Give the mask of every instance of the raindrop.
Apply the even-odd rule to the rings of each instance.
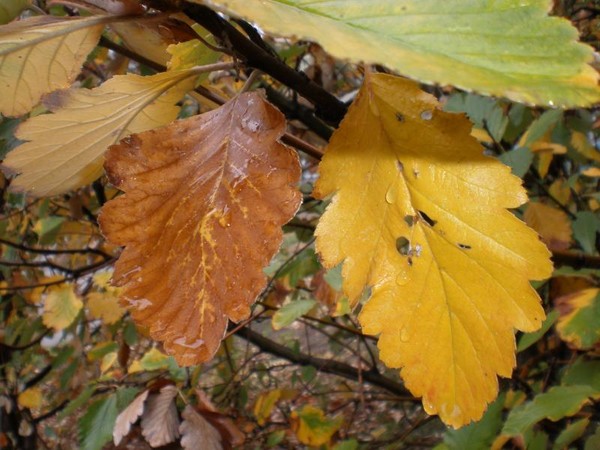
[[[404,327],[403,327],[400,332],[400,340],[405,343],[409,341],[409,334],[408,330]]]
[[[397,191],[396,187],[394,185],[390,186],[385,195],[385,199],[388,204],[392,204],[396,201],[397,195]]]
[[[430,110],[425,110],[420,115],[422,120],[431,120],[433,116],[433,112]]]
[[[409,276],[407,272],[406,271],[402,271],[397,275],[396,280],[396,284],[401,285],[399,286],[406,285],[409,281]]]

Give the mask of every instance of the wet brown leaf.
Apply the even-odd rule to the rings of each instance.
[[[111,182],[127,193],[104,206],[100,220],[103,232],[112,243],[127,246],[116,265],[113,283],[124,288],[122,298],[138,323],[148,327],[153,338],[164,342],[165,349],[175,357],[180,365],[196,364],[210,359],[216,351],[224,334],[228,318],[236,322],[248,317],[251,305],[264,286],[266,278],[262,270],[277,250],[282,238],[281,226],[295,214],[301,200],[301,193],[293,186],[299,181],[300,171],[297,155],[277,141],[284,132],[285,122],[284,116],[255,93],[246,93],[239,96],[217,110],[179,122],[167,127],[130,136],[108,151],[105,167]]]

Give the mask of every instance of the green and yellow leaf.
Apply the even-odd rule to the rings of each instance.
[[[344,419],[340,416],[331,419],[327,418],[322,410],[316,407],[309,405],[305,405],[301,409],[292,412],[292,426],[299,441],[304,444],[317,447],[328,443],[335,432],[342,426]]]
[[[16,134],[18,138],[27,142],[10,152],[4,163],[11,170],[20,174],[11,185],[14,189],[21,189],[37,196],[49,196],[59,194],[91,183],[103,173],[103,155],[107,148],[129,134],[143,131],[167,124],[176,118],[179,110],[175,104],[194,84],[195,70],[184,70],[167,72],[145,77],[133,74],[115,76],[95,89],[74,89],[57,92],[48,98],[48,106],[56,113],[37,116],[28,120],[19,127]]]
[[[194,0],[194,2],[211,4],[230,14],[255,22],[264,30],[277,34],[317,41],[333,56],[359,62],[383,64],[409,77],[428,83],[452,84],[461,88],[509,98],[516,101],[554,106],[577,106],[590,105],[599,101],[598,74],[589,64],[593,59],[592,48],[576,42],[578,32],[567,21],[547,15],[552,2],[548,0],[504,0],[500,1],[430,0],[379,1],[341,0],[318,2],[303,0],[263,0],[257,8],[255,3],[244,0]]]
[[[58,331],[65,329],[73,322],[83,307],[83,303],[79,297],[74,291],[74,285],[70,284],[50,287],[44,301],[43,323],[48,327],[52,328]]]
[[[556,328],[561,338],[565,341],[580,349],[589,349],[596,345],[600,340],[600,289],[594,288],[584,290],[558,298],[555,302],[556,307],[560,314]]]
[[[565,417],[571,416],[577,413],[582,407],[590,402],[590,397],[597,397],[600,393],[596,390],[589,386],[576,385],[574,386],[557,386],[542,394],[537,395],[533,400],[525,403],[514,408],[509,415],[502,430],[502,434],[510,436],[522,435],[536,423],[543,419],[549,419],[553,421],[557,421]]]
[[[40,101],[42,95],[58,89],[66,88],[75,80],[86,57],[96,45],[105,23],[116,19],[105,16],[98,16],[83,18],[60,18],[49,16],[41,16],[22,20],[0,27],[0,109],[0,113],[7,116],[15,116],[25,114]]]
[[[31,2],[31,0],[4,0],[0,5],[0,24],[5,24],[9,22],[18,16]]]
[[[528,280],[548,278],[552,270],[549,253],[535,233],[506,209],[518,207],[527,197],[519,179],[510,174],[510,169],[492,158],[484,156],[478,142],[470,136],[470,122],[463,116],[442,112],[435,98],[419,90],[415,83],[387,75],[370,75],[326,150],[314,195],[319,199],[335,194],[316,230],[317,246],[325,266],[331,268],[343,262],[343,291],[355,305],[365,289],[371,288],[371,296],[359,317],[364,333],[379,335],[380,358],[390,367],[399,368],[407,386],[416,396],[422,396],[425,409],[456,428],[479,418],[498,392],[497,375],[509,377],[515,364],[514,328],[526,331],[537,330],[545,316],[538,296]]]

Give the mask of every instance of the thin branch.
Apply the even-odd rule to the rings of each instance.
[[[102,251],[97,249],[92,248],[80,249],[45,249],[37,247],[31,247],[24,244],[14,242],[1,238],[0,239],[0,244],[6,245],[26,252],[33,253],[51,255],[74,254],[85,254],[90,253],[102,256],[106,259],[112,258],[113,256]]]
[[[600,256],[587,255],[583,253],[578,252],[554,250],[552,253],[552,260],[557,265],[567,265],[579,269],[583,268],[600,269]]]

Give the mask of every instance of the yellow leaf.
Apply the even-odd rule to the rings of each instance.
[[[9,116],[21,115],[27,112],[38,103],[42,95],[54,90],[68,87],[75,79],[89,52],[95,47],[103,28],[103,24],[116,19],[114,17],[98,16],[83,18],[60,18],[49,16],[40,16],[14,22],[0,28],[0,99],[0,113]]]
[[[177,44],[171,45],[165,50],[171,55],[168,65],[169,70],[181,70],[190,68],[195,66],[208,64],[216,62],[221,55],[208,47],[198,39],[194,39]],[[197,25],[192,26],[197,34],[201,36],[206,42],[216,45],[214,37],[208,31]]]
[[[285,117],[256,93],[243,93],[218,109],[161,128],[132,136],[108,150],[105,167],[110,181],[126,193],[104,205],[99,219],[102,231],[110,242],[126,247],[115,266],[114,283],[124,288],[122,296],[137,323],[149,327],[152,338],[163,341],[167,352],[175,357],[180,365],[191,365],[206,361],[216,352],[225,333],[228,320],[239,321],[250,315],[250,306],[267,282],[263,269],[278,250],[282,237],[281,226],[294,216],[302,197],[295,186],[301,176],[297,153],[277,142],[285,130]]]
[[[11,186],[17,189],[25,190],[36,196],[50,196],[71,190],[92,182],[102,174],[103,155],[107,148],[127,135],[165,125],[175,119],[180,109],[174,104],[193,86],[193,77],[197,74],[195,70],[167,72],[145,77],[133,74],[115,76],[95,89],[74,89],[58,92],[49,97],[49,106],[56,113],[37,116],[26,121],[18,128],[16,135],[20,140],[28,141],[9,153],[5,161],[6,167],[22,174],[14,180]]]
[[[83,306],[81,299],[76,295],[72,284],[65,284],[56,287],[54,286],[50,287],[46,296],[44,303],[43,324],[56,330],[62,330],[68,327],[74,320]]]
[[[116,292],[107,292],[105,293],[93,292],[87,295],[87,304],[90,314],[93,318],[100,319],[107,325],[116,323],[125,313],[125,309],[120,306],[118,298],[120,293]]]
[[[600,162],[600,152],[592,145],[588,139],[585,134],[577,131],[573,131],[571,137],[571,143],[574,149],[582,155],[597,162]]]
[[[371,295],[359,318],[365,333],[379,335],[380,358],[390,367],[399,368],[406,385],[416,396],[422,396],[425,409],[430,414],[438,414],[448,424],[457,427],[481,417],[488,403],[496,397],[498,388],[497,374],[508,378],[515,363],[514,327],[527,332],[538,329],[545,316],[539,298],[528,280],[548,278],[552,270],[549,253],[536,234],[505,208],[514,208],[528,200],[520,179],[510,174],[510,169],[499,162],[482,154],[482,149],[475,139],[469,136],[471,125],[464,116],[442,112],[434,97],[419,90],[415,83],[387,75],[370,75],[326,150],[314,195],[320,198],[335,194],[316,230],[318,250],[326,267],[331,268],[343,262],[343,291],[354,305],[367,287],[371,287]]]
[[[279,389],[275,389],[267,392],[262,392],[257,399],[254,406],[254,415],[257,419],[257,423],[262,427],[270,417],[273,409],[280,398],[283,392]]]
[[[195,37],[193,31],[178,21],[171,18],[165,18],[164,16],[149,20],[124,22],[110,25],[121,37],[127,47],[146,58],[165,66],[169,60],[169,56],[166,49],[171,45],[187,41]]]
[[[305,405],[302,409],[292,412],[292,426],[300,442],[304,444],[317,447],[328,443],[335,432],[340,428],[343,423],[343,417],[339,416],[333,419],[328,419],[322,410],[310,405]]]
[[[592,178],[599,177],[600,177],[600,168],[596,167],[591,167],[582,171],[582,174],[588,177],[594,177]]]
[[[568,183],[565,179],[561,178],[556,180],[549,186],[549,193],[563,205],[567,205],[569,203],[571,196],[571,189]]]
[[[528,206],[523,217],[526,223],[540,234],[541,238],[548,246],[551,250],[565,250],[570,247],[572,231],[570,221],[566,213],[561,210],[541,203],[531,202]]]
[[[24,408],[37,409],[41,407],[43,403],[43,395],[41,389],[38,387],[32,387],[20,393],[17,400],[19,405]]]
[[[114,364],[117,361],[118,357],[118,352],[111,352],[103,356],[100,368],[102,374],[106,373]]]

